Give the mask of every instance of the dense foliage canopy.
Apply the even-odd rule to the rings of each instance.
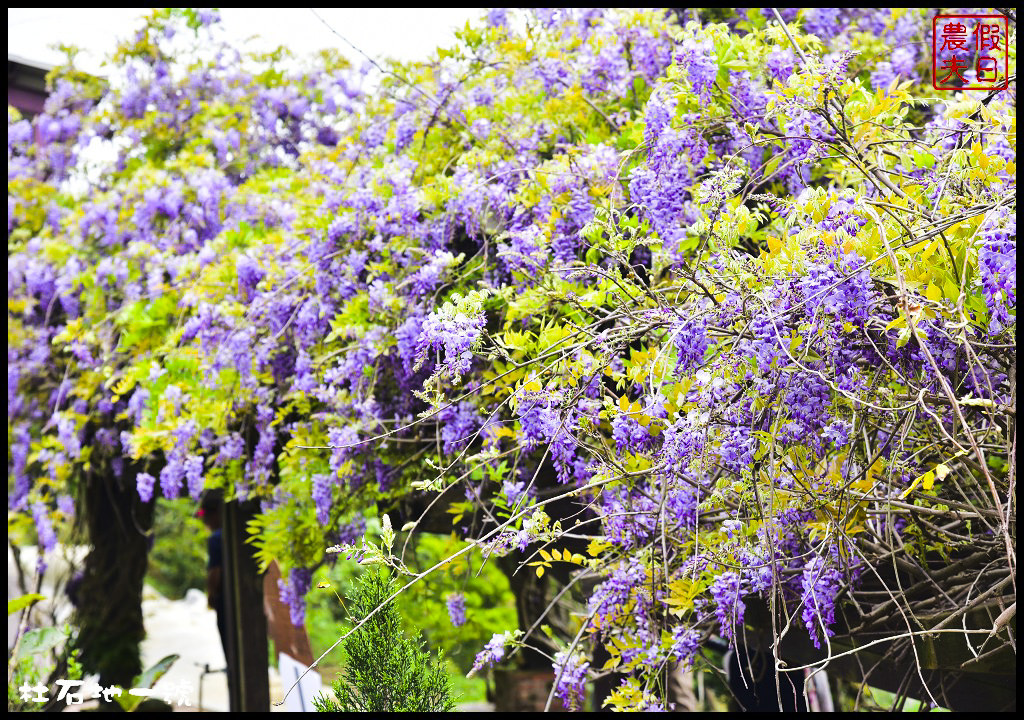
[[[157,13],[116,54],[105,79],[58,68],[45,112],[29,123],[9,110],[9,523],[34,521],[42,546],[55,543],[54,524],[69,521],[85,478],[100,474],[134,486],[144,502],[214,488],[263,503],[253,531],[261,559],[287,568],[282,591],[299,621],[313,568],[343,553],[404,571],[402,544],[445,509],[466,550],[560,582],[550,604],[579,601],[565,636],[552,640],[535,625],[496,636],[477,658],[477,667],[508,659],[515,645],[539,646],[553,658],[558,696],[577,708],[599,643],[624,679],[610,700],[618,708],[658,707],[668,666],[692,663],[711,634],[733,642],[755,597],[770,607],[774,636],[804,634],[827,655],[838,617],[847,630],[898,617],[893,637],[934,628],[981,598],[1015,592],[1015,90],[939,92],[930,87],[930,17],[924,10],[845,10],[492,12],[425,64],[351,67],[337,55],[247,54],[223,43],[215,12]],[[366,510],[394,510],[399,536],[362,544]],[[865,582],[879,587],[867,602],[841,602]],[[965,636],[979,654],[1002,639]],[[914,585],[896,589],[889,568],[908,573]],[[958,569],[936,580],[936,559]]]

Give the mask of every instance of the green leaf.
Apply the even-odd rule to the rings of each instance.
[[[134,687],[147,688],[152,688],[155,683],[162,677],[179,658],[180,656],[176,654],[171,654],[163,658],[155,664],[143,672],[134,682]]]
[[[915,164],[919,167],[929,169],[935,165],[935,157],[930,153],[926,153],[918,151],[914,151],[913,156]]]
[[[778,153],[766,164],[763,173],[763,177],[769,177],[776,172],[782,160],[782,154]]]
[[[39,601],[45,599],[45,596],[37,593],[30,593],[8,601],[8,616],[24,608],[34,604]]]
[[[54,627],[44,627],[31,630],[23,635],[18,654],[18,660],[28,657],[43,655],[66,640],[67,636],[62,630]]]

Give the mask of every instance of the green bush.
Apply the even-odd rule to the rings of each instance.
[[[200,519],[195,516],[195,503],[190,500],[162,500],[156,504],[155,518],[153,527],[154,541],[149,557],[147,581],[162,594],[171,599],[181,599],[189,588],[205,589],[207,558],[206,539],[209,533]]]
[[[470,678],[466,677],[477,653],[493,635],[517,624],[515,604],[508,580],[494,562],[484,562],[477,553],[447,565],[443,571],[427,576],[402,593],[395,601],[406,632],[421,633],[430,647],[443,650],[454,692],[459,702],[482,702],[487,696],[486,673],[479,673]],[[346,630],[346,612],[331,589],[322,588],[307,595],[306,623],[314,656],[318,659]],[[415,534],[403,556],[413,572],[421,572],[463,548],[465,543],[451,535]],[[347,595],[354,591],[361,567],[352,563],[340,562],[320,568],[315,575],[314,586],[325,583]],[[445,599],[456,591],[465,597],[466,622],[456,628],[449,615]],[[339,646],[327,653],[319,666],[326,677],[343,665],[343,648]],[[367,524],[368,537],[375,537],[379,530],[379,522],[372,517]]]
[[[353,626],[366,619],[342,644],[347,662],[343,675],[333,682],[334,699],[326,696],[315,697],[314,704],[320,712],[383,712],[412,711],[416,712],[449,711],[454,707],[450,683],[442,655],[430,657],[421,636],[411,637],[403,630],[401,617],[394,602],[386,602],[394,591],[394,584],[387,573],[371,570],[361,576],[349,605],[349,619]]]
[[[518,626],[515,600],[506,577],[493,561],[485,563],[477,552],[447,565],[444,570],[424,578],[399,597],[399,609],[410,624],[421,630],[431,646],[440,647],[459,669],[459,675],[464,677],[473,665],[476,654],[495,634]],[[463,548],[465,543],[450,536],[423,533],[415,536],[410,544],[412,552],[405,557],[414,571],[421,572]],[[452,592],[460,593],[465,597],[466,623],[459,627],[454,627],[444,599]]]

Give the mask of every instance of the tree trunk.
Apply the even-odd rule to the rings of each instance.
[[[107,470],[101,474],[91,470],[86,477],[84,491],[84,514],[90,546],[79,596],[78,619],[79,633],[77,642],[83,667],[87,673],[97,673],[102,686],[117,685],[127,689],[142,670],[139,645],[145,635],[141,602],[151,539],[148,535],[153,523],[153,502],[143,504],[137,493],[135,479],[137,468],[126,468],[123,478],[117,479]]]

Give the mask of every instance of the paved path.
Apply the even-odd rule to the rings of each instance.
[[[217,712],[226,712],[229,706],[226,675],[222,672],[204,674],[204,668],[207,664],[211,670],[222,670],[225,666],[224,655],[216,623],[216,613],[207,607],[205,594],[197,589],[190,589],[183,600],[168,600],[147,585],[144,592],[142,605],[146,637],[141,646],[144,667],[150,667],[168,654],[177,654],[181,656],[168,672],[155,686],[156,691],[176,693],[182,689],[191,689],[191,707],[183,706],[175,709]],[[276,669],[270,668],[270,694],[272,703],[282,700],[283,693]],[[272,708],[272,712],[284,711],[284,706]],[[200,681],[202,692],[200,703]]]
[[[226,676],[222,671],[202,676],[202,701],[200,705],[200,681],[205,665],[219,671],[226,666],[217,626],[215,612],[207,607],[205,593],[191,588],[183,600],[175,601],[165,598],[146,585],[142,605],[146,637],[141,646],[143,668],[148,668],[169,654],[177,654],[181,656],[154,688],[159,691],[170,691],[191,688],[191,705],[197,709],[218,712],[228,711],[228,697]]]

